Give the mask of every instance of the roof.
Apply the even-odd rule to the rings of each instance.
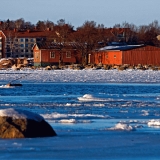
[[[110,50],[118,50],[122,51],[134,49],[139,48],[145,46],[142,44],[140,45],[118,45],[120,46],[117,45],[107,46],[99,49],[99,51]]]
[[[81,46],[77,43],[73,42],[60,43],[56,42],[58,43],[54,42],[37,42],[36,45],[37,45],[39,49],[58,49],[65,48],[72,49],[76,49]]]
[[[50,34],[54,33],[54,31],[31,31],[27,30],[29,31],[25,30],[27,31],[22,31],[8,30],[2,30],[2,31],[6,37],[11,36],[13,36],[19,38],[29,38],[44,37],[51,35]]]

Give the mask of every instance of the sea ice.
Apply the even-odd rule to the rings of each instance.
[[[160,128],[160,119],[153,119],[148,121],[148,126],[159,126]]]
[[[109,130],[117,130],[130,131],[134,131],[135,129],[136,128],[132,126],[127,124],[119,123],[115,125],[116,126],[108,129]]]
[[[116,69],[112,70],[106,70],[102,69],[98,70],[89,69],[83,70],[73,70],[69,69],[61,70],[53,70],[49,71],[42,69],[32,70],[28,69],[24,69],[24,70],[17,71],[11,70],[0,70],[0,74],[3,76],[0,76],[0,81],[8,81],[20,78],[21,82],[27,82],[25,81],[36,82],[86,82],[90,83],[93,82],[98,83],[115,82],[113,83],[122,82],[126,82],[131,83],[135,82],[140,83],[160,83],[160,71],[156,71],[148,70],[144,71],[136,70],[125,70],[120,72]]]

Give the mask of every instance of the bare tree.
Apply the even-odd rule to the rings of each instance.
[[[78,30],[74,33],[73,40],[78,43],[80,47],[79,49],[81,53],[82,59],[82,65],[84,65],[84,67],[87,63],[88,65],[88,57],[89,55],[92,51],[94,49],[97,47],[99,41],[98,30],[96,24],[96,22],[92,21],[87,21],[80,27],[76,29]]]

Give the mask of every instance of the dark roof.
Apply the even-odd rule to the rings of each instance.
[[[42,37],[46,37],[50,35],[51,33],[51,32],[55,33],[52,31],[33,31],[27,30],[29,31],[25,30],[27,31],[21,31],[7,30],[2,30],[2,31],[5,35],[6,37],[11,36],[13,36],[19,38],[33,38]]]
[[[63,48],[72,49],[76,49],[80,47],[81,46],[77,43],[71,42],[64,43],[60,43],[56,42],[58,43],[54,42],[37,42],[36,45],[37,45],[39,49],[59,49]]]

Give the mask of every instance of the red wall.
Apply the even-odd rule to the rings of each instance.
[[[145,65],[146,64],[156,65],[160,65],[160,48],[151,46],[146,46],[139,48],[126,51],[123,51],[123,64],[129,64],[134,65],[141,64]]]
[[[123,51],[116,51],[112,50],[104,51],[95,52],[94,55],[94,60],[97,65],[101,63],[104,64],[114,64],[118,65],[127,64],[134,65],[141,64],[145,65],[146,64],[156,65],[160,65],[160,48],[152,46],[144,46],[139,48]],[[107,56],[108,54],[108,58]]]
[[[95,55],[95,64],[97,64],[97,65],[101,63],[102,64],[114,64],[121,65],[122,63],[122,51],[99,51],[101,52],[97,52],[93,55]]]

